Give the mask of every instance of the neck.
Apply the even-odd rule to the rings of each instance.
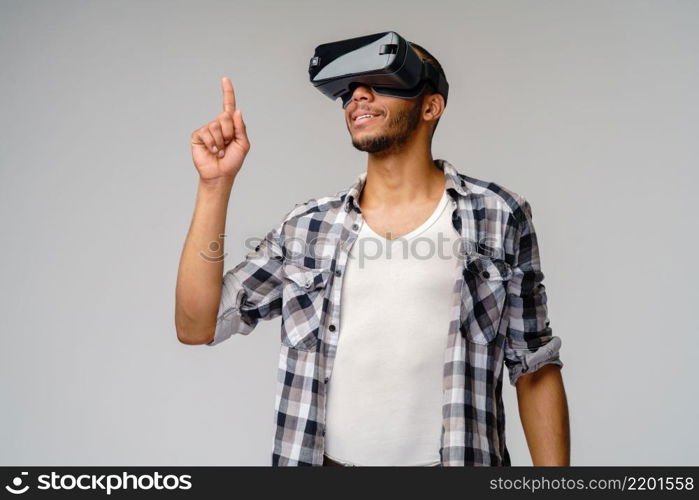
[[[430,150],[425,146],[420,147],[416,146],[394,154],[382,156],[369,154],[366,180],[358,201],[361,207],[369,210],[374,209],[405,207],[410,205],[430,202],[441,197],[445,188],[445,173],[435,165]]]

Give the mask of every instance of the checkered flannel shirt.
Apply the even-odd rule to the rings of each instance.
[[[463,270],[454,284],[452,310],[443,370],[443,414],[439,454],[442,466],[511,466],[505,439],[505,414],[502,400],[503,366],[507,367],[512,387],[521,375],[531,373],[548,364],[563,365],[559,357],[561,338],[553,336],[547,315],[547,299],[530,204],[525,198],[499,185],[461,174],[446,160],[436,159],[434,164],[444,172],[451,203],[453,226],[461,237],[459,259]],[[324,450],[326,388],[331,376],[340,332],[341,290],[349,252],[365,220],[357,201],[367,176],[364,171],[348,189],[296,205],[244,260],[224,274],[215,336],[208,346],[215,346],[236,334],[249,335],[260,321],[281,316],[280,352],[275,403],[276,430],[273,439],[272,466],[322,466]]]

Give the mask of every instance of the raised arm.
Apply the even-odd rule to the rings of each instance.
[[[214,334],[222,289],[224,236],[228,203],[235,179],[250,148],[245,126],[240,110],[237,110],[233,86],[229,78],[222,78],[221,83],[223,94],[223,111],[211,122],[194,131],[191,135],[192,159],[199,175],[199,182],[194,213],[181,255],[177,277],[176,290],[175,324],[179,341],[186,344],[203,344],[209,342]]]

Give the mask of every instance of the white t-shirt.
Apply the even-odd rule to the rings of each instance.
[[[344,276],[338,346],[326,399],[325,452],[331,459],[351,465],[438,465],[442,420],[443,392],[443,372],[454,286],[458,274],[456,247],[459,237],[451,222],[453,202],[445,191],[435,211],[420,227],[399,238],[389,240],[378,234],[365,222],[351,251]]]

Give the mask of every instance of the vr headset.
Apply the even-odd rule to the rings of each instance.
[[[442,94],[446,104],[449,86],[446,79],[436,67],[429,63],[423,62],[407,41],[396,32],[390,31],[322,44],[316,47],[309,64],[310,82],[321,92],[334,101],[340,96],[344,108],[350,103],[354,89],[360,84],[368,86],[377,94],[407,99],[417,97],[421,93],[426,82],[431,82],[438,93]]]

